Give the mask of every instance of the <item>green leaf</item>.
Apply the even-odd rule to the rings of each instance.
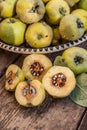
[[[84,106],[82,107],[87,107],[87,74],[85,73],[80,74],[79,77],[78,75],[76,79],[77,83],[77,84],[74,90],[71,92],[70,97],[72,101],[79,105]]]
[[[83,73],[79,75],[76,77],[77,85],[78,83],[81,87],[82,88],[86,90],[87,93],[87,73]]]

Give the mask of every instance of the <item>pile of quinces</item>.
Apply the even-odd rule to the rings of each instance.
[[[61,43],[66,43],[67,41],[71,41],[76,40],[83,36],[84,34],[87,30],[87,0],[0,0],[0,39],[1,41],[15,46],[19,46],[24,43],[27,43],[28,46],[34,48],[42,48],[44,47],[57,45]]]
[[[66,97],[70,95],[71,99],[79,105],[87,107],[87,50],[83,49],[85,48],[76,47],[72,47],[72,48],[67,49],[63,52],[61,56],[58,55],[54,60],[54,61],[53,65],[51,61],[46,55],[40,54],[33,54],[26,56],[23,62],[22,68],[21,69],[18,65],[12,64],[7,68],[6,73],[6,81],[5,86],[6,90],[11,91],[15,91],[15,97],[18,103],[23,106],[28,107],[32,107],[40,105],[44,100],[46,96],[46,92],[47,93],[53,97],[58,98],[62,98]]]

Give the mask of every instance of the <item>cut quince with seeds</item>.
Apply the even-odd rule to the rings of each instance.
[[[19,82],[24,80],[25,79],[23,71],[16,65],[14,64],[12,64],[7,68],[5,76],[6,76],[6,78],[5,89],[10,91],[14,91]]]
[[[20,82],[17,87],[15,93],[15,97],[19,104],[26,107],[32,107],[40,105],[44,100],[45,98],[45,91],[43,86],[41,82],[37,80],[34,80],[30,82],[23,81],[25,82]]]
[[[58,66],[54,66],[50,68],[44,76],[42,80],[43,86],[44,84],[45,89],[50,95],[54,97],[61,98],[68,96],[75,87],[76,83],[75,77],[73,72],[67,67]]]
[[[81,74],[79,73],[87,72],[87,50],[83,49],[85,48],[77,47],[73,47],[66,49],[63,53],[62,55],[64,58],[68,67],[76,74]]]
[[[47,71],[52,65],[52,63],[50,59],[46,56],[42,54],[32,54],[28,56],[24,59],[24,60],[23,64],[22,69],[24,73],[26,78],[30,80],[37,79],[41,81],[42,79],[42,78]]]

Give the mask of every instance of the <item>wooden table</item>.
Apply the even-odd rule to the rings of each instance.
[[[69,97],[62,99],[55,99],[49,96],[47,96],[45,100],[41,106],[34,108],[25,108],[19,105],[15,99],[14,94],[14,92],[7,92],[4,87],[5,81],[5,72],[8,66],[13,63],[18,64],[21,68],[23,60],[25,56],[26,55],[21,55],[9,52],[3,51],[5,50],[0,50],[0,130],[87,130],[87,109],[78,105],[77,105],[70,100]],[[59,52],[55,53],[46,55],[51,58],[52,62],[54,60],[55,56],[62,53],[63,52]],[[84,43],[80,45],[80,46],[87,49],[87,42]]]

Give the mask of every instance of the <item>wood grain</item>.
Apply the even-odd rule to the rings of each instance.
[[[84,115],[80,125],[78,128],[78,130],[87,130],[87,110],[85,114],[86,115]]]
[[[46,98],[43,103],[39,107],[33,108],[25,108],[19,105],[16,100],[14,94],[14,92],[7,92],[5,89],[5,76],[3,76],[0,80],[0,120],[0,130],[76,130],[78,127],[79,123],[81,122],[81,126],[80,125],[79,130],[87,130],[85,129],[81,129],[83,128],[83,124],[86,128],[87,124],[85,123],[84,125],[84,122],[86,122],[87,115],[87,111],[83,118],[82,123],[81,120],[86,109],[78,105],[77,105],[70,100],[69,97],[62,99],[57,99],[50,97],[52,96],[47,95]],[[5,52],[5,56],[2,56],[3,55],[1,51],[0,53],[1,57],[1,64],[4,65],[1,69],[0,71],[1,73],[3,69],[10,64],[15,61],[16,55],[17,54],[12,54],[12,57],[10,53],[6,52]],[[52,61],[53,62],[55,57],[63,52],[57,52],[59,53],[47,54],[47,55]],[[25,56],[26,55],[22,56],[15,62],[15,63],[19,65],[21,67]],[[80,46],[87,49],[87,43],[85,43]],[[11,56],[12,58],[9,57]]]
[[[19,55],[18,54],[10,53],[12,52],[7,52],[3,50],[0,50],[0,78],[4,73],[5,71],[8,66],[9,65],[17,59]]]
[[[16,101],[14,95],[14,93],[8,92],[4,89],[4,84],[5,80],[4,77],[3,77],[0,82],[0,102],[0,129],[5,130],[12,130],[16,129],[23,130],[54,130],[52,129],[59,130],[57,129],[62,130],[63,127],[64,129],[65,130],[75,130],[82,115],[85,109],[73,103],[69,98],[70,97],[63,99],[55,99],[49,96],[47,96],[45,100],[41,106],[34,108],[25,108],[20,106]]]

